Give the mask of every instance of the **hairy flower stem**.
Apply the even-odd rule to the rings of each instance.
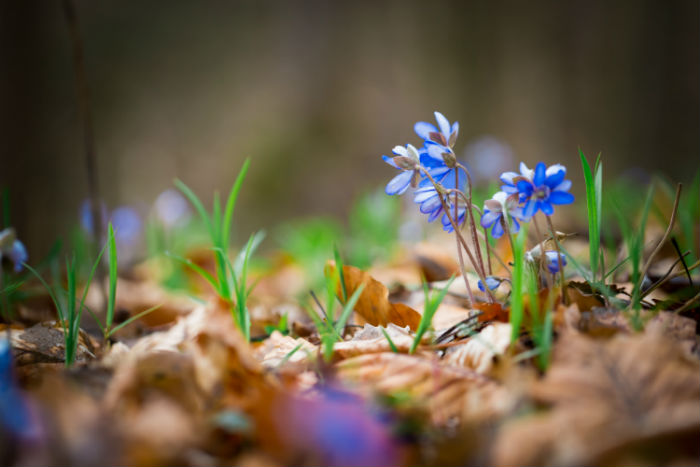
[[[472,195],[472,180],[468,169],[460,163],[457,163],[457,168],[464,170],[467,177],[467,201],[466,205],[472,237],[478,260],[483,274],[485,275],[485,270],[483,258],[481,251],[480,244],[478,241],[477,232],[473,210]],[[455,172],[455,178],[457,182],[458,169]],[[459,187],[457,183],[455,187]]]
[[[429,172],[423,168],[420,170],[422,170],[438,192],[442,207],[454,231],[457,238],[467,253],[472,265],[482,281],[485,285],[485,276],[482,270],[479,270],[478,266],[463,236],[462,236],[458,226],[449,209],[445,200],[445,198],[441,193],[445,191],[440,184],[436,182]],[[489,303],[494,303],[495,299],[489,289],[486,287]],[[465,275],[464,280],[468,291],[471,290]],[[463,276],[466,273],[463,269]]]
[[[545,216],[547,220],[548,226],[550,230],[557,254],[557,258],[559,271],[559,285],[560,285],[563,303],[566,305],[567,303],[567,294],[565,293],[564,280],[564,272],[560,249],[559,244],[556,233],[553,227],[552,221],[550,216]]]
[[[488,274],[491,275],[493,274],[490,254],[491,250],[491,246],[488,240],[488,232],[486,228],[482,227],[482,228],[484,232],[484,240],[486,244],[486,254],[487,260]]]
[[[544,276],[548,287],[550,290],[553,286],[553,275],[549,274],[546,269],[545,240],[544,236],[542,234],[537,221],[536,216],[533,216],[532,219],[537,235],[539,241],[540,249],[540,254],[539,269],[541,276]]]
[[[515,249],[513,240],[509,225],[505,215],[501,217],[500,221],[503,227],[510,244],[511,250],[513,257],[515,257]]]
[[[470,306],[473,306],[474,300],[474,296],[465,273],[464,261],[459,240],[457,237],[457,231],[455,228],[456,239],[456,243],[460,268],[462,272],[465,283],[469,297],[470,301]],[[457,219],[459,218],[458,211],[458,204],[459,198],[458,191],[460,191],[456,188],[454,196],[454,218]],[[459,187],[459,180],[458,171],[455,171],[455,187],[458,187]]]

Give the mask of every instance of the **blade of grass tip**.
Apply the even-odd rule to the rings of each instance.
[[[442,301],[444,300],[449,288],[457,276],[453,275],[449,280],[443,289],[442,288],[435,297],[431,298],[429,293],[429,289],[427,285],[427,281],[423,280],[425,297],[425,308],[409,352],[410,354],[414,353],[422,338],[431,325],[433,317]]]
[[[522,290],[524,269],[525,265],[524,255],[525,243],[527,236],[527,230],[526,225],[523,225],[514,242],[514,266],[512,272],[512,285],[510,311],[511,337],[511,343],[515,342],[519,335],[524,313]]]
[[[181,191],[195,208],[205,225],[211,237],[213,237],[212,224],[209,216],[200,199],[196,195],[185,183],[178,179],[175,179],[174,182],[175,186]]]
[[[285,355],[276,366],[276,368],[278,368],[282,366],[289,361],[294,354],[302,347],[303,343],[299,343],[299,344],[295,346],[292,350]]]
[[[255,252],[266,236],[266,232],[263,230],[259,230],[261,231],[256,232],[249,237],[246,247],[239,252],[233,264],[234,270],[238,274],[240,275],[243,264],[246,260],[247,256],[249,258]]]
[[[143,311],[129,318],[108,331],[106,336],[109,337],[121,329],[135,321],[143,317],[160,308],[163,304],[158,304]]]
[[[65,323],[66,318],[63,310],[53,290],[38,272],[32,267],[26,263],[22,263],[24,267],[28,270],[40,281],[43,286],[47,291],[53,303],[56,308],[59,319],[64,329],[64,333],[66,332]]]
[[[595,184],[590,166],[585,155],[579,147],[579,154],[583,168],[586,195],[589,231],[589,246],[590,268],[592,272],[593,281],[598,268],[598,259],[597,255],[599,250],[599,242],[596,233],[596,228],[598,224],[597,217],[597,203],[595,197]]]
[[[92,317],[97,324],[101,331],[104,338],[105,339],[107,339],[108,335],[109,335],[106,329],[104,328],[96,314],[91,308],[86,305],[84,305],[84,307]]]
[[[227,200],[224,213],[222,239],[224,246],[228,246],[230,239],[231,221],[232,223],[233,214],[239,191],[246,176],[250,162],[250,158],[246,158],[242,167],[232,187]]]
[[[218,191],[215,191],[213,196],[212,215],[212,244],[225,250],[227,250],[225,245],[223,245],[222,238],[222,217],[220,195]]]
[[[336,334],[342,338],[343,332],[346,324],[355,306],[361,295],[364,288],[365,284],[360,284],[350,298],[345,304],[338,320],[335,327]]]
[[[337,270],[339,271],[339,275],[342,293],[342,299],[343,303],[347,302],[347,292],[343,269],[344,265],[336,244],[334,244],[334,254],[336,265]]]
[[[180,262],[186,266],[190,268],[197,273],[203,278],[214,288],[217,293],[221,294],[220,290],[219,285],[214,277],[210,273],[199,266],[193,262],[191,260],[178,255],[171,252],[166,251],[165,254],[169,257]]]
[[[384,336],[387,341],[388,341],[390,349],[395,353],[399,353],[399,351],[392,339],[385,329],[384,327],[380,327],[380,329]]]
[[[117,252],[114,231],[111,221],[108,225],[109,264],[109,284],[108,303],[105,328],[110,329],[113,321],[116,299],[117,275]]]

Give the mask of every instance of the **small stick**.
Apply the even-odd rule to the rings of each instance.
[[[540,272],[544,274],[547,285],[550,290],[553,286],[553,280],[552,275],[545,271],[545,265],[546,257],[544,243],[545,243],[545,239],[541,232],[535,215],[532,219],[539,240],[540,250],[540,257],[539,266]]]
[[[683,312],[691,308],[691,305],[700,298],[700,292],[694,296],[686,302],[683,306],[676,310],[673,311],[678,314]]]
[[[682,187],[682,183],[678,183],[676,191],[674,203],[669,224],[664,234],[652,252],[647,260],[643,268],[640,276],[641,280],[645,277],[651,265],[653,259],[667,239],[671,232],[674,224],[678,209]]]

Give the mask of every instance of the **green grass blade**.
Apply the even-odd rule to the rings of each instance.
[[[117,253],[116,242],[112,223],[110,222],[108,226],[109,264],[109,283],[108,304],[106,318],[106,323],[105,325],[106,329],[110,329],[112,325],[115,310],[116,298],[117,276]]]
[[[218,191],[215,191],[213,196],[212,219],[212,236],[211,240],[213,245],[221,248],[227,250],[226,246],[222,244],[222,231],[221,227],[222,217],[220,196]]]
[[[380,329],[384,336],[387,341],[388,341],[390,349],[395,353],[399,353],[399,351],[392,339],[385,329],[384,327],[380,327]]]
[[[276,366],[278,368],[282,366],[289,361],[290,358],[302,347],[303,343],[299,343],[289,352],[284,356]]]
[[[179,190],[183,193],[194,207],[200,216],[212,238],[213,238],[213,232],[212,227],[211,220],[206,210],[200,200],[192,190],[183,182],[178,179],[174,179],[174,183]]]
[[[126,326],[158,309],[163,305],[159,304],[149,308],[129,318],[123,322],[111,329],[107,333],[107,337],[111,336],[118,331]]]
[[[587,206],[589,233],[589,245],[590,267],[593,280],[595,281],[598,265],[600,249],[600,240],[598,227],[600,224],[598,219],[600,202],[596,199],[596,181],[586,157],[579,147],[579,154],[583,169],[585,185]]]
[[[339,278],[341,286],[342,295],[342,299],[343,303],[347,302],[347,291],[344,276],[343,268],[344,264],[338,250],[337,245],[334,244],[334,255],[335,259],[336,267],[339,273]]]
[[[514,265],[512,271],[512,287],[509,319],[511,326],[511,342],[515,342],[519,336],[524,313],[523,294],[523,283],[525,268],[526,267],[524,255],[527,236],[527,225],[522,225],[520,232],[516,237],[514,243]]]
[[[232,222],[234,210],[238,195],[247,173],[250,161],[247,157],[229,193],[226,204],[223,218],[222,241],[224,247],[228,246],[230,239],[231,224]]]
[[[191,261],[191,260],[178,255],[171,252],[165,252],[166,255],[171,258],[180,262],[186,266],[190,268],[197,273],[203,278],[214,288],[217,293],[221,294],[219,287],[219,285],[214,277],[207,271],[202,268],[198,265]]]
[[[364,288],[365,284],[360,284],[350,298],[345,304],[343,308],[339,318],[335,326],[336,333],[342,338],[343,332],[346,324]]]
[[[425,305],[424,311],[415,336],[409,351],[410,355],[414,353],[422,338],[425,333],[431,326],[433,317],[442,301],[444,300],[450,286],[457,276],[453,275],[449,280],[443,289],[442,288],[436,296],[431,298],[429,292],[426,281],[424,279]]]
[[[38,272],[32,267],[26,263],[23,263],[23,266],[29,271],[40,281],[43,286],[47,291],[53,303],[56,308],[59,320],[62,324],[65,334],[66,332],[65,323],[66,319],[64,311],[61,306],[53,290]]]

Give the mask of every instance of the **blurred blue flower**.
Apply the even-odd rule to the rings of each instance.
[[[558,257],[562,258],[561,259],[561,264],[563,268],[567,263],[565,254],[558,253],[555,251],[546,251],[545,254],[548,269],[552,274],[556,274],[559,270],[559,264]]]
[[[140,238],[142,229],[142,220],[136,209],[127,206],[123,206],[115,209],[110,216],[115,234],[115,241],[124,246],[136,244]]]
[[[490,290],[495,290],[499,286],[502,281],[501,279],[494,276],[488,276],[485,278],[486,284]],[[483,291],[481,292],[486,292],[484,285],[481,280],[479,280],[477,285],[478,285],[479,290]]]
[[[13,362],[10,344],[7,339],[1,337],[0,342],[0,424],[2,432],[8,432],[13,435],[23,439],[34,439],[39,436],[39,427],[33,415],[28,401],[24,396],[16,383],[13,367]]]
[[[414,126],[415,133],[427,143],[439,145],[448,148],[453,148],[459,133],[459,123],[455,122],[451,125],[444,115],[436,111],[434,113],[439,129],[433,124],[426,122],[417,122]]]
[[[158,196],[154,204],[154,211],[157,218],[166,228],[173,228],[186,223],[189,219],[191,215],[191,210],[190,205],[180,191],[172,188],[164,191]]]
[[[406,147],[396,145],[392,151],[396,155],[390,158],[385,155],[381,156],[385,162],[395,168],[401,170],[401,173],[395,176],[386,186],[385,192],[390,195],[401,195],[407,190],[409,186],[417,186],[420,175],[420,155],[418,150],[411,144],[407,144]]]
[[[553,205],[560,205],[571,204],[574,200],[574,196],[568,192],[571,186],[571,180],[565,180],[566,172],[566,168],[559,164],[546,168],[545,164],[541,162],[536,165],[531,181],[523,177],[518,177],[512,178],[520,195],[521,202],[525,202],[523,209],[523,215],[528,219],[535,215],[537,211],[541,211],[548,216],[554,214],[554,209]]]
[[[94,235],[93,226],[93,213],[91,207],[91,202],[89,199],[85,199],[81,204],[79,212],[80,222],[81,226],[85,232],[92,236]],[[101,202],[99,207],[100,217],[100,226],[104,226],[106,228],[108,220],[108,211],[105,203]]]
[[[492,136],[487,135],[474,140],[467,145],[464,152],[466,159],[470,164],[470,171],[475,180],[490,180],[496,177],[504,170],[514,164],[514,153],[511,147],[507,143]]]
[[[513,224],[511,231],[516,234],[520,228],[518,220],[523,221],[529,220],[523,215],[522,208],[518,206],[519,195],[515,194],[508,195],[506,192],[501,191],[494,194],[491,200],[486,200],[484,204],[484,210],[481,219],[481,226],[487,229],[492,227],[492,236],[499,239],[504,233],[504,229],[501,221],[506,211]]]
[[[13,270],[16,272],[21,272],[23,265],[28,259],[28,255],[24,244],[16,238],[16,234],[13,228],[7,228],[0,232],[0,263],[5,256],[13,263]]]

